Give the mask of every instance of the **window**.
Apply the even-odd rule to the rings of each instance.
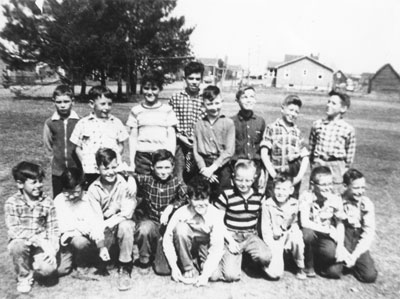
[[[286,79],[289,79],[289,71],[285,71],[284,76]]]
[[[303,75],[306,76],[307,74],[307,69],[304,69],[303,71]]]
[[[318,75],[318,79],[321,80],[322,80],[322,75],[320,75],[322,74]]]

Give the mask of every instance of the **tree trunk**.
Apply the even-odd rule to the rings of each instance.
[[[86,82],[87,81],[83,80],[81,82],[81,87],[80,96],[82,97],[86,95],[86,85],[87,87]]]
[[[122,80],[121,75],[119,75],[117,85],[118,83],[117,87],[118,85],[117,94],[117,99],[121,100],[122,98]]]
[[[101,82],[101,86],[104,86],[105,88],[106,84],[106,75],[104,71],[105,70],[101,70],[101,79],[100,77]]]

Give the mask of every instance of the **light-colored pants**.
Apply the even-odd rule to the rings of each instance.
[[[112,245],[117,245],[119,250],[119,256],[118,261],[124,263],[130,263],[133,259],[133,251],[134,241],[135,223],[131,220],[125,220],[116,225],[112,229],[106,228],[104,232],[105,240],[105,245],[109,251]]]
[[[270,263],[264,271],[272,278],[279,278],[283,275],[284,269],[284,251],[286,250],[290,251],[293,257],[296,264],[299,268],[304,268],[304,244],[303,237],[302,233],[297,224],[293,224],[290,230],[284,233],[282,237],[277,240],[273,240],[272,244],[267,244],[271,248],[272,254],[272,258]]]

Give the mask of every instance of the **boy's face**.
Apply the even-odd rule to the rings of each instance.
[[[191,93],[196,94],[198,93],[200,89],[200,85],[202,78],[202,74],[200,73],[193,73],[184,78],[188,89]]]
[[[93,110],[93,111],[97,118],[105,118],[105,119],[109,117],[109,114],[111,110],[112,104],[112,99],[106,97],[105,98],[103,94],[102,96],[98,98],[93,101],[90,101],[90,106]]]
[[[61,95],[55,97],[54,102],[56,109],[58,113],[61,117],[68,117],[70,114],[74,101],[67,95]]]
[[[192,207],[197,214],[202,216],[206,214],[209,204],[209,198],[205,198],[207,199],[190,199],[189,202]]]
[[[360,178],[351,182],[351,184],[347,186],[346,192],[349,197],[349,198],[353,199],[357,201],[361,200],[365,192],[366,187],[366,183],[365,178]]]
[[[117,160],[115,159],[111,161],[108,166],[101,165],[100,164],[99,169],[101,180],[105,183],[112,184],[116,181],[117,177],[117,173],[116,170],[118,166]]]
[[[254,182],[255,172],[255,170],[253,169],[238,168],[235,172],[234,178],[233,180],[236,187],[241,194],[248,194],[251,190],[252,186]]]
[[[42,192],[43,184],[42,179],[32,179],[28,178],[25,182],[17,181],[18,188],[23,191],[23,193],[27,196],[32,200],[36,200],[41,196],[43,191]]]
[[[78,185],[73,189],[64,189],[63,192],[64,195],[69,201],[74,202],[78,201],[81,199],[83,190],[82,186]]]
[[[296,121],[300,111],[300,107],[298,105],[292,104],[288,104],[290,105],[283,105],[281,109],[282,117],[286,123],[291,124],[293,125]]]
[[[335,95],[332,95],[328,100],[326,108],[326,114],[330,119],[334,118],[338,115],[345,113],[347,109],[347,107],[342,105],[342,102],[339,96]]]
[[[326,199],[331,193],[332,195],[332,190],[333,182],[332,175],[320,175],[316,177],[316,182],[312,182],[312,189],[318,199]]]
[[[171,161],[169,160],[163,160],[155,163],[155,164],[153,167],[154,175],[157,177],[162,180],[167,180],[170,176],[172,173],[173,169],[173,165]]]
[[[278,182],[275,184],[274,191],[274,196],[277,202],[279,203],[283,203],[287,201],[293,192],[294,190],[293,184],[288,180],[283,182]]]
[[[256,102],[255,93],[255,91],[251,89],[248,89],[244,91],[244,92],[241,96],[237,101],[239,105],[242,110],[253,110],[254,106]]]
[[[152,105],[158,101],[158,97],[160,92],[160,88],[156,85],[151,83],[152,82],[147,82],[143,85],[142,89],[145,100],[147,104]]]
[[[204,100],[204,104],[206,111],[207,115],[210,117],[214,117],[214,118],[219,116],[222,106],[223,101],[221,96],[219,95],[212,101],[205,99]]]

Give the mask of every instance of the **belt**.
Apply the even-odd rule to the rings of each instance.
[[[319,159],[327,162],[340,161],[344,161],[344,158],[339,158],[332,156],[325,156],[319,155],[321,156],[317,156],[316,159]]]

